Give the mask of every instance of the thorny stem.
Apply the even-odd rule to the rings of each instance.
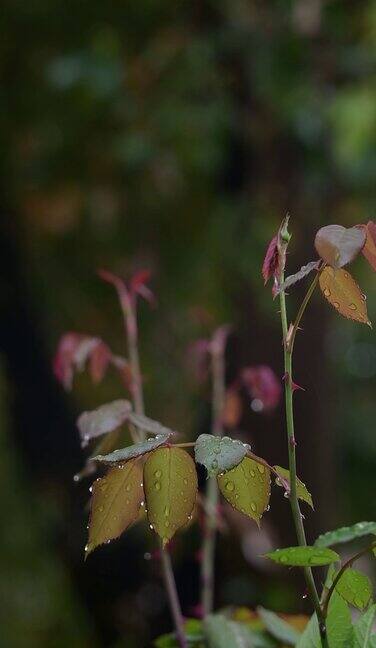
[[[289,468],[290,476],[290,503],[299,545],[303,547],[307,545],[304,527],[297,494],[296,473],[296,443],[294,429],[293,394],[292,375],[292,351],[291,344],[287,344],[288,334],[288,325],[285,294],[285,290],[280,290],[280,297],[281,319],[283,333],[284,355],[284,366],[286,378],[285,383],[285,400],[288,443]],[[322,643],[324,647],[327,645],[325,621],[314,579],[311,568],[305,567],[304,572],[309,594],[318,618]],[[316,284],[315,281],[307,293],[308,298],[303,301],[304,307],[301,311],[299,322]],[[283,285],[284,275],[282,271],[279,285]],[[298,327],[294,325],[296,331]]]
[[[132,386],[132,394],[134,406],[136,414],[144,415],[144,403],[142,377],[140,367],[138,344],[138,332],[136,307],[132,302],[127,291],[123,291],[121,297],[121,304],[124,316],[124,320],[127,336],[129,357],[130,361]],[[171,614],[174,622],[176,635],[180,648],[187,648],[187,642],[185,636],[183,618],[170,556],[167,550],[161,544],[161,561],[163,573],[168,599]],[[139,430],[139,441],[145,440],[145,433]]]
[[[327,591],[325,598],[324,597],[322,608],[324,617],[326,618],[328,610],[330,599],[336,587],[344,572],[356,561],[361,557],[371,551],[376,550],[376,542],[373,542],[371,545],[361,550],[356,554],[345,562],[337,574],[333,581],[331,586]]]
[[[201,570],[202,600],[202,608],[204,616],[208,615],[213,611],[214,599],[214,567],[217,524],[218,490],[217,482],[215,477],[209,477],[206,490],[206,497],[208,504],[205,517],[203,546]],[[225,379],[224,344],[225,338],[221,335],[219,330],[214,336],[211,343],[212,390],[212,433],[216,436],[222,436],[223,432],[223,411],[225,395]]]
[[[300,307],[295,321],[292,327],[291,333],[288,342],[288,348],[292,356],[296,334],[299,328],[300,323],[306,308],[313,293],[317,285],[320,275],[320,271],[318,271],[315,276],[302,302]]]

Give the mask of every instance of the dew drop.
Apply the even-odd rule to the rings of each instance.
[[[126,491],[129,492],[130,492],[131,489],[131,485],[129,484],[127,484],[125,488]]]
[[[264,474],[265,470],[264,466],[260,464],[257,465],[258,471],[262,474]]]
[[[167,529],[170,525],[170,523],[167,519],[165,522],[165,526]]]
[[[145,506],[145,501],[141,501],[140,506],[143,507]]]
[[[188,482],[185,478],[183,481],[184,485],[187,485],[188,483]]]
[[[80,479],[80,475],[79,474],[75,474],[73,478],[74,483],[75,482],[79,482]]]
[[[154,528],[155,527],[151,524],[149,524],[149,527],[152,531]]]
[[[356,311],[357,310],[357,306],[353,303],[352,302],[349,306],[350,310]]]
[[[226,490],[231,491],[229,492],[234,491],[234,489],[235,487],[233,482],[231,481],[227,481],[229,482],[226,482],[225,486]]]
[[[252,478],[253,477],[254,479],[255,475],[255,471],[254,470],[250,470],[250,474]]]
[[[270,509],[270,505],[267,505],[266,509],[265,509],[267,513]]]
[[[330,297],[331,295],[331,293],[330,289],[326,287],[323,292],[324,292],[325,297]]]
[[[148,561],[151,560],[152,556],[150,552],[145,552],[144,555],[144,559]]]
[[[251,508],[253,512],[256,512],[256,507],[255,503],[252,502],[251,504]]]
[[[161,470],[156,470],[154,473],[154,477],[158,479],[162,476],[162,474]]]
[[[89,488],[89,493],[92,493],[93,489],[93,488],[91,485]]]
[[[114,515],[113,518],[114,521],[117,521],[118,520],[118,516],[116,515]]]
[[[161,489],[161,483],[158,481],[157,480],[154,484],[154,486],[155,490],[160,491]]]
[[[170,512],[170,509],[167,505],[164,510],[164,514],[166,517],[169,516]]]
[[[103,506],[99,506],[98,510],[99,512],[103,512],[104,511],[104,507]]]
[[[86,544],[85,547],[85,552],[88,552],[89,548],[89,544]]]
[[[285,556],[281,556],[280,558],[280,562],[285,563],[287,562],[287,557]]]
[[[339,309],[340,305],[339,302],[335,301],[333,303],[334,308]]]

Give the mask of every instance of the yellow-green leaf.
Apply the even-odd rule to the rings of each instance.
[[[369,604],[372,596],[372,585],[369,578],[364,574],[352,568],[348,568],[343,573],[336,585],[337,592],[349,603],[362,610]]]
[[[350,273],[342,269],[337,269],[327,266],[320,272],[319,282],[321,290],[324,296],[339,313],[345,317],[372,326],[368,317],[365,297]]]
[[[113,468],[102,478],[96,480],[92,487],[92,495],[88,542],[85,548],[86,556],[97,547],[120,536],[138,516],[143,498],[142,475],[142,459],[136,458],[119,467]]]
[[[319,548],[312,546],[295,546],[276,550],[265,554],[265,556],[277,563],[287,566],[320,566],[339,561],[339,555],[331,549],[325,548]]]
[[[297,494],[298,498],[306,502],[310,505],[312,509],[314,508],[311,494],[310,494],[305,485],[299,478],[296,478]],[[277,465],[273,467],[279,475],[290,484],[290,471]],[[276,484],[279,486],[283,486],[283,484],[277,477]]]
[[[163,544],[169,541],[178,529],[189,522],[194,506],[197,493],[197,475],[195,465],[190,455],[179,447],[165,447],[156,450],[149,455],[144,466],[144,485],[148,518],[151,526],[162,539]]]
[[[268,505],[270,497],[270,470],[246,456],[239,465],[224,474],[217,477],[218,484],[222,494],[229,503],[237,510],[243,513],[256,521],[258,525],[262,516]]]

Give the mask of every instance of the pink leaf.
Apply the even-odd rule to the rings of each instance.
[[[267,249],[262,268],[262,275],[264,279],[264,284],[266,284],[271,277],[275,276],[278,266],[278,245],[277,236],[274,236],[270,242]]]
[[[111,353],[107,346],[100,338],[92,337],[74,332],[70,332],[63,335],[60,339],[53,363],[53,369],[56,377],[63,385],[66,390],[70,390],[72,386],[74,372],[83,370],[88,360],[90,360],[90,370],[91,376],[94,382],[98,382],[103,376],[111,358]]]
[[[251,406],[254,411],[271,411],[278,405],[280,400],[282,391],[280,383],[272,369],[268,366],[264,365],[245,368],[242,372],[242,380],[243,384],[249,393],[252,400]]]

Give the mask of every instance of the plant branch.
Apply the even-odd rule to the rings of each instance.
[[[321,271],[317,271],[317,272],[302,302],[297,315],[287,342],[288,348],[292,355],[295,339],[298,329],[306,308],[315,289],[317,285]]]
[[[260,464],[267,468],[276,476],[283,486],[288,494],[290,493],[290,485],[289,481],[285,479],[282,475],[280,475],[276,469],[272,466],[264,459],[256,455],[250,451],[248,451],[247,456],[255,461],[255,462]]]
[[[284,362],[285,374],[289,376],[289,380],[285,380],[285,400],[288,443],[289,468],[290,476],[290,503],[299,545],[303,547],[307,545],[304,527],[297,494],[296,471],[296,445],[294,427],[293,396],[292,381],[292,346],[287,344],[288,334],[288,325],[285,294],[285,290],[281,290],[280,295],[281,319],[283,335],[284,355]],[[304,571],[306,581],[311,600],[316,612],[319,622],[321,638],[324,646],[327,645],[326,640],[325,619],[322,612],[319,598],[311,568],[307,567]],[[296,323],[298,325],[309,298],[303,301],[300,319],[297,318]],[[284,274],[282,270],[280,281],[281,286],[284,280]],[[310,297],[314,289],[315,282],[308,292]]]
[[[360,551],[352,557],[345,562],[339,571],[334,579],[332,584],[328,590],[322,605],[323,614],[326,619],[330,599],[339,581],[346,570],[356,561],[364,555],[376,548],[376,541],[371,544],[371,545]]]
[[[201,600],[204,617],[212,612],[214,603],[214,567],[217,525],[218,489],[216,477],[209,477],[206,489],[206,498],[208,505],[204,521],[204,533],[201,572],[202,598]],[[211,354],[212,380],[212,433],[216,436],[223,436],[223,411],[225,395],[225,364],[224,357],[226,336],[222,326],[214,335],[210,346]]]
[[[132,394],[135,412],[140,415],[144,415],[144,403],[142,377],[140,367],[138,344],[138,331],[136,305],[130,298],[128,292],[124,287],[120,294],[121,305],[124,317],[125,328],[127,336],[128,348],[131,370],[132,390]],[[170,556],[166,548],[161,545],[161,560],[163,573],[168,599],[171,614],[174,622],[176,635],[180,648],[187,648],[187,642],[185,636],[183,618]],[[145,431],[138,430],[139,441],[144,441],[146,437]]]

